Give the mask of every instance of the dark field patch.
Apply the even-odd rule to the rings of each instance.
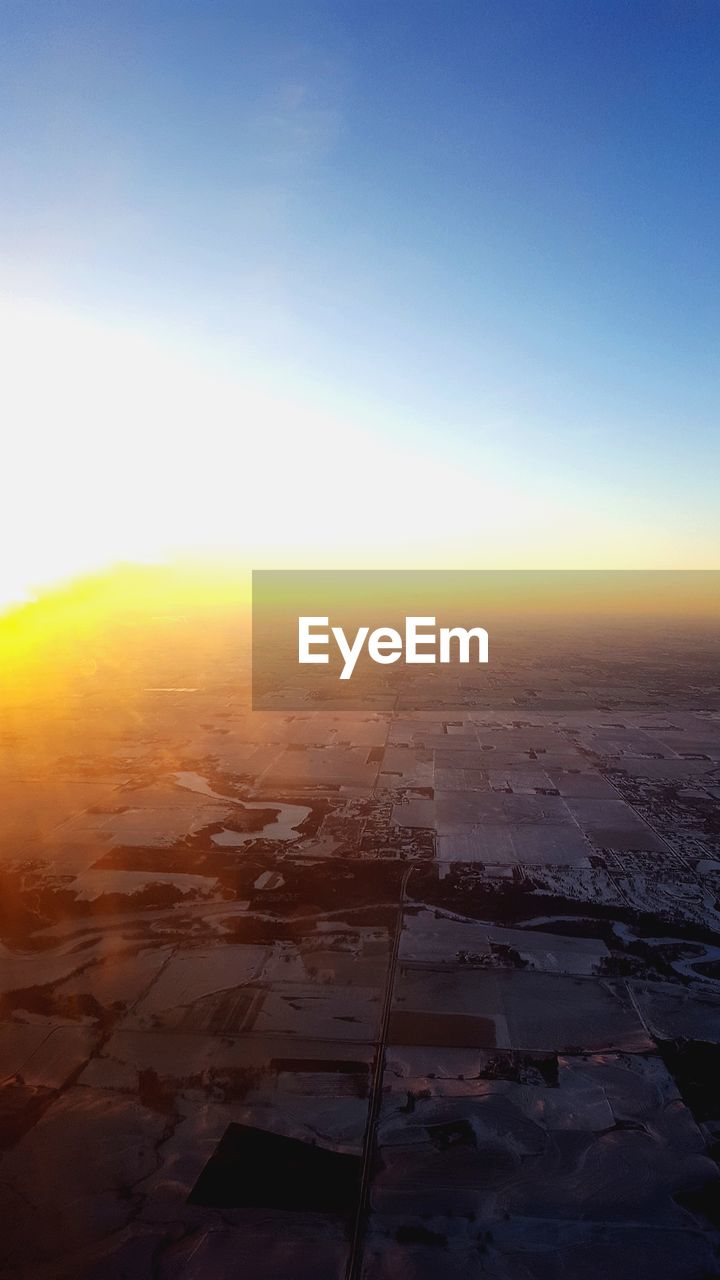
[[[493,1019],[459,1013],[415,1013],[408,1011],[393,1011],[390,1019],[389,1042],[400,1045],[423,1045],[445,1047],[494,1048],[496,1043],[495,1027]]]
[[[720,1112],[720,1105],[718,1101],[718,1081],[720,1077],[720,1045],[698,1041],[672,1041],[659,1044],[659,1050],[665,1064],[673,1077],[684,1100],[698,1121],[717,1119]]]
[[[296,1139],[244,1125],[230,1123],[213,1155],[203,1170],[188,1199],[188,1203],[213,1208],[275,1208],[299,1211],[347,1214],[353,1210],[358,1196],[361,1162],[360,1157],[336,1152]]]

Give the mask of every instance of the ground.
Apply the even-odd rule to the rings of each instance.
[[[382,711],[251,710],[247,646],[217,617],[173,644],[130,624],[76,643],[52,685],[33,668],[4,688],[0,765],[0,1095],[1,1274],[17,1280],[223,1280],[242,1275],[255,1280],[451,1280],[565,1280],[578,1275],[693,1280],[720,1274],[720,1092],[720,700],[713,643],[675,637],[638,663],[638,646],[585,645],[582,658],[521,648],[483,684],[457,681],[426,700],[409,687],[390,689]]]

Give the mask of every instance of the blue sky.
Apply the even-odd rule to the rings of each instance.
[[[399,450],[418,450],[518,487],[513,501],[539,489],[555,507],[572,497],[602,540],[604,520],[655,539],[664,561],[675,544],[682,563],[716,563],[718,438],[720,10],[714,0],[542,0],[261,3],[2,0],[0,177],[2,181],[0,279],[9,295],[34,298],[102,323],[120,323],[197,352],[214,367],[265,382],[328,412],[362,421]]]

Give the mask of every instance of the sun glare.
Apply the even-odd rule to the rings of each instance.
[[[571,498],[560,507],[542,485],[514,482],[492,449],[465,465],[436,447],[433,455],[404,443],[391,423],[369,429],[350,397],[342,414],[213,364],[211,352],[184,340],[161,338],[44,304],[14,300],[0,304],[0,335],[7,369],[0,394],[6,431],[1,517],[4,549],[0,571],[0,609],[31,598],[49,586],[119,563],[147,563],[185,557],[232,561],[248,567],[522,567],[627,565],[630,546],[643,566],[644,539],[603,519],[593,524],[592,513],[573,512]],[[654,538],[654,563],[662,563],[666,549]],[[573,527],[584,532],[569,540],[567,530]]]
[[[8,369],[2,391],[3,419],[9,424],[2,513],[6,549],[0,579],[0,608],[27,598],[46,586],[118,562],[145,562],[184,554],[238,557],[242,561],[286,564],[316,558],[329,565],[382,560],[391,545],[398,560],[413,560],[418,547],[427,554],[449,538],[476,538],[501,515],[500,497],[454,466],[411,453],[354,423],[204,365],[201,359],[153,338],[40,304],[11,302],[0,308],[0,335]]]

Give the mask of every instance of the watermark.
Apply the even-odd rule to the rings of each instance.
[[[410,665],[459,662],[466,664],[471,661],[471,642],[475,642],[475,661],[486,664],[489,659],[489,636],[485,628],[442,627],[435,631],[436,620],[434,616],[411,616],[406,618],[403,633],[389,626],[372,629],[367,625],[358,627],[351,640],[342,626],[330,626],[328,616],[300,616],[298,620],[298,663],[303,664],[329,664],[331,660],[328,650],[332,639],[337,646],[343,662],[339,680],[350,680],[365,646],[370,660],[381,665],[390,665],[401,660]]]
[[[691,653],[693,643],[717,643],[720,614],[720,571],[264,571],[253,573],[253,706],[257,709],[300,710],[448,710],[455,707],[579,710],[597,694],[598,680],[630,695],[639,664],[650,667],[659,648],[689,634],[683,653]]]

